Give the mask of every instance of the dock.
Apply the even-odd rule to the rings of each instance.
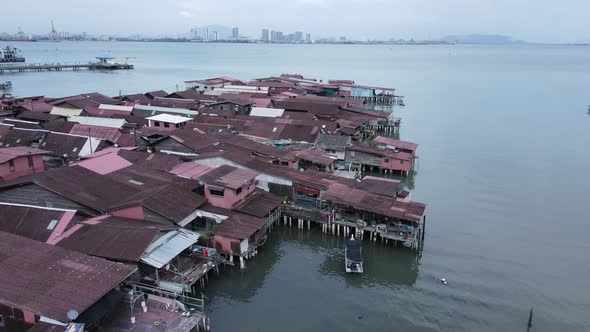
[[[134,69],[134,65],[130,64],[105,64],[99,63],[77,64],[66,64],[57,63],[53,64],[34,64],[18,65],[0,66],[0,73],[19,72],[32,72],[55,71],[71,70],[76,71],[85,69],[92,70],[129,70]]]
[[[64,63],[30,64],[8,65],[0,65],[0,74],[12,72],[28,72],[33,71],[37,72],[50,71],[56,71],[71,70],[76,71],[85,69],[92,70],[106,71],[117,70],[129,70],[134,69],[134,64],[122,63],[118,63],[114,62],[114,58],[109,56],[96,56],[97,62],[90,62],[86,64],[78,63]]]

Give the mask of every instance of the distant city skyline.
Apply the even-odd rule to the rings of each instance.
[[[87,10],[87,5],[79,1],[65,0],[50,3],[33,0],[3,3],[3,11],[19,13],[24,8],[30,8],[25,15],[5,15],[0,24],[0,31],[15,33],[19,26],[26,32],[36,34],[48,33],[53,19],[57,30],[78,33],[86,32],[93,35],[135,35],[158,36],[184,33],[194,26],[205,26],[219,23],[239,28],[240,35],[259,39],[262,27],[277,31],[307,31],[316,37],[345,37],[355,40],[401,38],[434,40],[450,35],[481,34],[495,34],[512,36],[516,39],[538,42],[573,42],[590,38],[587,22],[590,2],[586,0],[564,0],[560,2],[545,0],[446,0],[423,0],[411,2],[395,0],[294,0],[284,3],[278,9],[276,2],[268,0],[254,0],[246,2],[234,0],[203,1],[173,0],[164,2],[149,0],[131,0],[127,1],[103,0],[100,6],[118,8],[106,15],[71,15]]]

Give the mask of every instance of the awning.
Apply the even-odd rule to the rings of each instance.
[[[140,260],[145,263],[156,268],[161,268],[186,249],[197,242],[200,234],[183,229],[176,230],[161,232],[158,238],[150,244]]]

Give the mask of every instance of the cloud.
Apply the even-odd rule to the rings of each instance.
[[[193,15],[191,12],[184,10],[179,12],[179,15],[186,18],[190,18],[194,16]]]

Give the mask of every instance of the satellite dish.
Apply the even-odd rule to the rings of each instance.
[[[79,313],[75,310],[72,309],[67,312],[67,316],[70,321],[72,321],[76,319],[79,315]]]

